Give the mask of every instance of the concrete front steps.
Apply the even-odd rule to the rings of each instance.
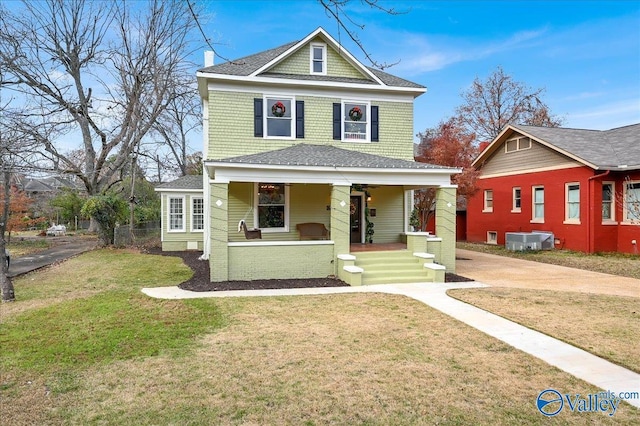
[[[351,255],[345,255],[340,259],[344,262],[343,269],[343,279],[351,285],[365,285],[395,283],[430,282],[444,282],[445,267],[434,263],[434,256],[427,253],[413,253],[407,250],[360,252]]]

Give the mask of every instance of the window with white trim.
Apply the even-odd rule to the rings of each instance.
[[[532,187],[532,222],[544,222],[544,187],[540,186]]]
[[[496,245],[497,243],[497,231],[487,231],[487,244],[492,244]]]
[[[343,134],[342,140],[349,141],[370,141],[369,104],[364,102],[353,102],[345,101],[342,108]]]
[[[204,202],[203,198],[199,197],[193,197],[191,204],[191,231],[204,231]]]
[[[516,152],[521,150],[530,149],[531,147],[531,139],[527,137],[518,137],[516,138],[510,139],[505,142],[505,152],[508,153]]]
[[[281,97],[265,97],[264,106],[265,104],[265,111],[264,115],[265,119],[266,137],[288,138],[292,138],[294,134],[295,112],[292,106],[296,104],[293,98]]]
[[[625,182],[624,191],[624,206],[623,210],[624,218],[624,222],[637,224],[640,223],[640,181],[629,181]]]
[[[565,185],[565,200],[566,204],[565,209],[565,223],[580,223],[580,185],[577,183],[569,183]]]
[[[519,187],[514,187],[513,190],[512,195],[513,193],[512,200],[512,212],[521,212],[521,188]]]
[[[483,212],[493,212],[493,190],[485,190],[484,193],[484,197]]]
[[[254,220],[257,226],[265,232],[288,232],[289,226],[289,199],[288,186],[283,183],[256,183],[256,207]]]
[[[611,182],[603,182],[602,187],[602,222],[611,222],[615,221],[615,183]]]
[[[168,197],[168,225],[169,223],[168,232],[185,232],[185,223],[184,204],[185,200],[184,197]]]
[[[321,75],[327,75],[327,52],[326,45],[322,44],[312,43],[310,46],[310,74]]]

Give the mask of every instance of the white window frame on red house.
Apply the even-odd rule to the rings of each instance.
[[[640,224],[640,181],[624,181],[623,200],[623,224],[631,224],[635,225]],[[632,188],[633,193],[630,193],[630,188]]]
[[[544,194],[545,190],[544,186],[538,185],[532,187],[532,216],[530,223],[544,223],[544,212],[545,208]],[[536,200],[536,196],[537,192],[542,194],[542,200]],[[541,214],[539,217],[537,214],[536,207],[541,207]]]
[[[609,224],[617,224],[615,217],[615,209],[616,207],[615,198],[616,193],[615,188],[615,182],[611,181],[604,181],[602,184],[602,223],[606,225]],[[605,205],[609,212],[609,217],[605,217]],[[605,194],[608,194],[608,199],[605,199]],[[606,187],[610,188],[608,191]]]
[[[167,232],[186,232],[186,221],[185,200],[185,196],[167,196]],[[177,211],[174,207],[178,207],[179,206],[181,211]],[[178,225],[179,223],[180,227],[174,227],[174,225]],[[174,201],[176,202],[174,205]]]
[[[576,182],[565,183],[565,217],[564,224],[580,224],[580,184]]]
[[[512,192],[512,208],[511,212],[514,213],[519,213],[521,212],[522,200],[522,194],[521,187],[513,187]]]
[[[484,190],[483,203],[483,213],[489,213],[493,212],[494,198],[494,193],[492,189],[486,189],[488,190]]]

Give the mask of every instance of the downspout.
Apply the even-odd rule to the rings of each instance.
[[[592,236],[592,224],[595,228],[595,223],[591,224],[593,214],[591,212],[592,207],[591,205],[590,198],[593,182],[595,179],[604,177],[610,174],[610,170],[607,170],[603,173],[592,176],[588,178],[587,207],[588,205],[587,214],[587,228],[588,250],[589,253],[593,253],[595,249],[595,245]]]

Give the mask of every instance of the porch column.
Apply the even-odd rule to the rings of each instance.
[[[335,275],[338,276],[338,268],[337,256],[341,254],[349,254],[350,250],[350,193],[351,189],[350,185],[334,185],[332,186],[331,201],[331,218],[330,222],[331,230],[331,238],[334,243],[334,263]]]
[[[210,267],[210,278],[211,282],[227,281],[229,276],[228,271],[228,192],[229,183],[212,183],[210,186],[210,195],[209,204],[211,208],[210,225],[210,255],[209,259]]]
[[[440,187],[436,190],[436,216],[435,220],[436,226],[436,236],[442,238],[441,249],[441,263],[447,268],[447,272],[455,273],[456,230],[456,186]]]

